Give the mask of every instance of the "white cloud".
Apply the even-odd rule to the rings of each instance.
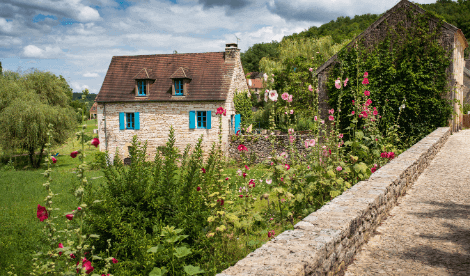
[[[76,18],[83,22],[84,21],[95,21],[100,20],[100,16],[98,11],[90,7],[86,6],[83,6],[77,9],[80,9],[78,17]]]
[[[13,27],[13,22],[9,21],[11,22],[6,21],[6,19],[2,18],[0,18],[0,33],[10,33],[12,31]]]
[[[4,36],[0,36],[0,47],[5,47],[21,45],[22,44],[22,40],[18,38],[14,37]]]
[[[90,86],[82,83],[76,82],[71,82],[70,85],[74,92],[82,92],[84,89],[88,89],[91,93],[97,93],[98,91],[97,89],[93,89],[89,87]]]
[[[87,77],[92,78],[98,77],[100,76],[96,73],[92,73],[86,72],[88,73],[83,74],[83,77]]]
[[[23,56],[27,58],[57,58],[62,54],[62,50],[58,47],[51,47],[47,46],[43,49],[40,48],[34,45],[29,45],[23,48]]]

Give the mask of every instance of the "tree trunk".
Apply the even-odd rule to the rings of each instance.
[[[31,166],[35,167],[34,166],[34,161],[33,156],[34,158],[34,148],[30,148],[29,151],[29,157]]]
[[[39,155],[39,158],[37,160],[36,168],[39,168],[42,160],[44,148],[44,145],[42,145],[41,148]]]

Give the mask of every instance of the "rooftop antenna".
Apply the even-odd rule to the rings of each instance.
[[[237,44],[238,46],[238,41],[240,41],[240,40],[235,34],[235,36],[237,40]]]

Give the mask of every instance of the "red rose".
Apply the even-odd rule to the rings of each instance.
[[[40,220],[41,222],[48,218],[48,214],[46,208],[38,204],[37,211],[37,216]]]

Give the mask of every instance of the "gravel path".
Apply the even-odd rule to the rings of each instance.
[[[369,241],[357,253],[354,262],[347,267],[345,275],[349,276],[356,275],[470,275],[470,130],[463,130],[450,136],[446,143],[428,167],[403,197],[398,200],[399,205],[393,208],[387,220],[383,221]]]

